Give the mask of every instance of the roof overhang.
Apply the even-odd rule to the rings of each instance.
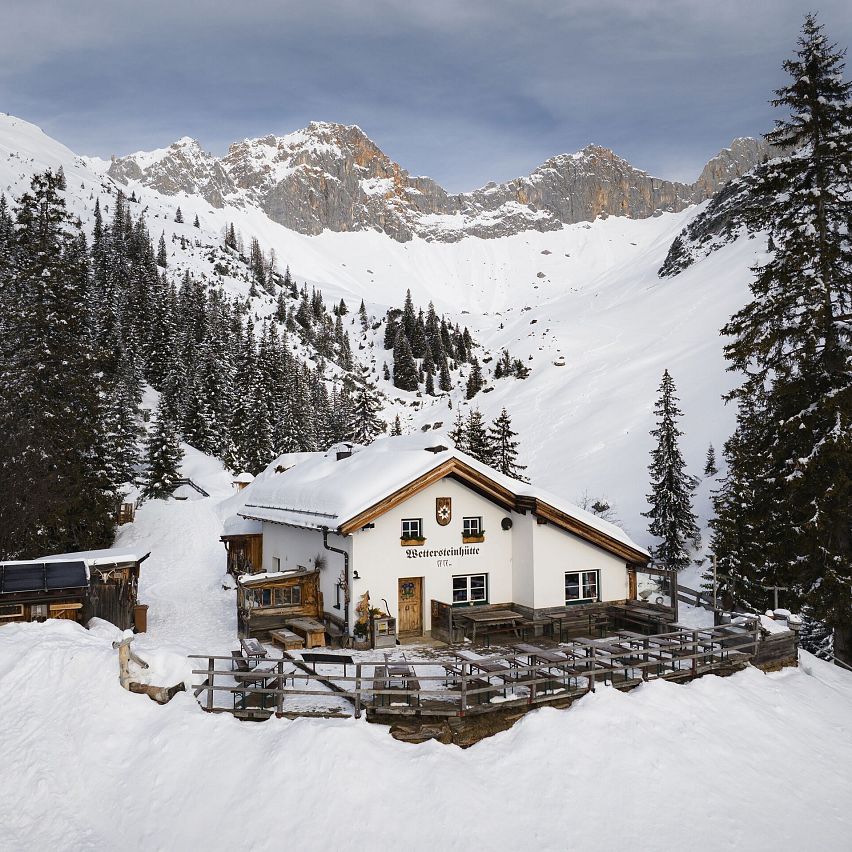
[[[348,535],[360,529],[380,516],[426,488],[450,475],[507,510],[515,509],[516,496],[507,489],[459,459],[451,458],[442,463],[341,524],[338,528],[338,532],[343,535]]]
[[[340,524],[337,531],[343,536],[357,531],[383,514],[443,478],[452,477],[508,511],[524,513],[529,511],[560,528],[581,538],[621,558],[633,566],[645,566],[649,561],[648,554],[567,513],[537,498],[525,495],[516,495],[504,486],[457,458],[450,458],[442,463],[351,518]]]

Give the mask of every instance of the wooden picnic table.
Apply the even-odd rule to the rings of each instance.
[[[563,642],[566,624],[572,624],[578,627],[587,625],[589,630],[598,629],[608,624],[609,619],[605,614],[599,613],[585,613],[574,611],[567,611],[555,613],[547,613],[546,616],[551,622],[551,628],[558,624],[559,636],[559,641]]]
[[[472,670],[483,672],[489,682],[491,677],[497,677],[502,678],[504,697],[507,689],[507,682],[517,680],[517,673],[512,666],[515,658],[502,655],[498,657],[481,657],[469,651],[454,651],[454,655],[458,660],[468,663]]]
[[[326,629],[324,623],[309,617],[303,617],[286,620],[286,627],[304,638],[306,648],[321,647],[325,647],[325,635]]]
[[[494,628],[507,627],[517,632],[519,625],[525,620],[522,614],[509,610],[494,610],[490,609],[478,610],[474,608],[469,611],[454,613],[454,620],[468,621],[472,626],[472,641],[476,641],[477,628],[481,625],[489,631]]]

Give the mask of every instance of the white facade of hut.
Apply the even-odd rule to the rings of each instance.
[[[260,523],[263,537],[263,570],[270,573],[320,565],[320,584],[326,612],[344,621],[351,632],[355,621],[354,606],[362,594],[369,591],[371,605],[396,616],[400,634],[414,636],[430,632],[432,600],[459,607],[481,604],[512,604],[534,611],[629,599],[631,572],[648,561],[648,554],[616,526],[535,487],[504,476],[454,448],[444,435],[383,438],[366,447],[336,447],[326,453],[300,454],[294,465],[277,460],[247,488],[240,516]],[[417,526],[423,541],[403,538]],[[478,522],[481,535],[463,535],[474,531]],[[350,608],[346,612],[346,583]]]

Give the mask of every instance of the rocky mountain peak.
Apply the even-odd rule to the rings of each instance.
[[[108,174],[122,182],[137,180],[166,194],[184,192],[201,194],[213,206],[255,204],[276,222],[301,233],[316,234],[326,231],[381,230],[401,242],[416,236],[450,242],[468,236],[491,238],[534,229],[544,231],[610,214],[642,219],[663,211],[675,212],[710,197],[726,182],[745,173],[765,156],[765,144],[753,139],[737,139],[709,162],[693,185],[651,177],[605,147],[591,143],[578,152],[553,156],[528,175],[502,183],[492,183],[471,192],[451,195],[429,177],[414,177],[390,158],[357,126],[317,121],[286,135],[271,135],[235,142],[221,160],[204,152],[197,141],[184,137],[161,151],[131,155],[113,161]]]
[[[151,152],[143,152],[113,159],[107,173],[117,181],[125,184],[132,180],[136,180],[166,195],[174,195],[180,192],[202,196],[214,207],[224,207],[226,197],[233,193],[234,186],[219,160],[211,154],[204,151],[200,142],[185,135],[166,148]]]

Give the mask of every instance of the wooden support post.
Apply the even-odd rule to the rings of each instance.
[[[354,715],[357,720],[361,717],[361,685],[362,665],[360,662],[355,665],[355,710]]]
[[[214,692],[213,688],[214,684],[215,668],[215,661],[211,656],[208,660],[208,681],[207,704],[207,710],[212,712],[214,699]]]
[[[590,682],[590,691],[595,693],[595,646],[591,645],[589,648],[590,654],[591,666],[589,682]]]
[[[278,715],[280,716],[283,712],[284,688],[286,681],[284,674],[284,660],[283,658],[277,662],[277,680],[279,691],[277,696],[276,709]]]
[[[676,624],[679,619],[678,590],[678,573],[677,569],[672,569],[670,582],[671,588],[671,601],[673,609],[674,620]]]
[[[466,662],[462,662],[461,667],[461,699],[460,716],[464,716],[466,711],[467,687],[467,677],[469,669],[469,664]]]
[[[697,677],[698,671],[698,631],[693,630],[692,633],[692,650],[691,652],[693,657],[692,662],[692,674],[693,678]]]
[[[643,646],[644,650],[643,659],[642,677],[643,681],[648,681],[648,669],[649,655],[648,651],[649,647],[649,641],[646,636],[643,641]]]

